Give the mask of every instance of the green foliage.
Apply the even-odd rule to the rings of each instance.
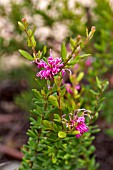
[[[48,36],[43,43],[39,41],[36,34],[34,39],[35,26],[33,29],[27,29],[28,36],[26,41],[22,32],[25,28],[22,21],[20,22],[25,10],[31,16],[30,25],[37,24],[36,18],[40,16],[44,23],[41,27],[46,26],[52,31],[57,23],[65,25],[69,32],[63,36],[67,43],[62,43],[61,50],[61,56],[66,68],[72,67],[79,62],[79,69],[73,71],[75,76],[71,75],[69,79],[72,84],[71,88],[72,94],[66,92],[65,86],[61,86],[60,93],[61,97],[60,108],[62,108],[64,113],[71,112],[80,107],[92,110],[91,123],[96,121],[100,111],[102,108],[102,116],[111,124],[113,119],[112,110],[112,102],[113,90],[109,87],[105,95],[106,99],[102,105],[102,101],[104,100],[103,93],[108,85],[108,81],[105,83],[106,75],[112,75],[113,71],[111,67],[113,63],[112,57],[113,45],[112,37],[113,27],[112,20],[113,12],[109,4],[108,0],[101,1],[95,0],[96,6],[93,8],[89,8],[89,13],[86,8],[76,2],[74,5],[74,9],[71,9],[68,4],[68,0],[51,0],[48,4],[45,10],[38,8],[39,2],[37,1],[35,7],[32,0],[24,0],[20,5],[15,2],[11,3],[11,9],[10,14],[7,15],[5,8],[1,6],[0,10],[0,14],[10,21],[12,23],[14,30],[13,29],[14,36],[7,40],[0,36],[0,54],[11,54],[19,49],[24,49],[20,52],[24,53],[24,57],[33,60],[36,58],[46,60],[46,47],[41,44],[50,44],[51,48],[55,48],[57,40],[55,39],[54,35]],[[93,139],[89,140],[89,144],[85,137],[76,140],[74,136],[68,139],[68,136],[57,143],[56,140],[58,136],[58,131],[62,132],[61,119],[59,116],[60,112],[58,102],[58,88],[59,80],[55,78],[56,83],[48,94],[47,89],[47,85],[52,83],[49,83],[44,80],[40,81],[39,78],[36,80],[37,84],[33,83],[33,78],[30,71],[26,69],[26,73],[25,76],[30,84],[30,88],[34,88],[33,93],[29,91],[22,93],[20,97],[16,97],[16,102],[21,107],[27,109],[25,110],[33,109],[32,114],[35,119],[31,119],[31,132],[29,132],[29,136],[33,136],[29,140],[28,145],[24,151],[26,156],[23,159],[23,163],[24,169],[31,169],[31,165],[34,170],[48,167],[47,169],[69,169],[77,169],[86,167],[90,170],[96,169],[95,158],[87,153],[88,149],[91,154],[90,149],[91,143]],[[91,25],[95,25],[96,29],[94,40],[91,40],[90,47],[84,48],[85,44],[84,43],[85,40],[84,35],[86,30],[86,37],[92,38],[92,32],[88,32],[88,29],[85,30],[86,27],[90,29]],[[44,119],[46,121],[53,121],[56,123],[51,124],[54,131],[52,131],[52,135],[47,131],[42,122],[41,113],[43,113]],[[89,56],[89,53],[93,54],[91,66],[87,67],[83,61]],[[71,50],[67,48],[69,41],[73,57],[72,59],[68,54]],[[77,54],[77,48],[73,49],[76,45],[80,45],[81,53]],[[13,75],[18,78],[21,77],[20,71],[13,73]],[[79,32],[83,37],[78,40],[74,38]],[[74,88],[74,86],[80,84],[81,88],[79,92]],[[40,129],[42,129],[44,136],[35,136],[40,134]],[[26,45],[27,43],[29,47],[32,47],[33,55],[29,49]],[[47,110],[42,109],[47,105]],[[79,9],[82,13],[76,13]],[[0,73],[1,77],[6,77],[1,73]],[[49,139],[45,140],[47,134]],[[46,144],[50,143],[48,149]],[[56,15],[51,15],[55,11]],[[17,23],[19,21],[20,30]],[[18,34],[21,38],[16,38]],[[66,151],[61,151],[63,147]],[[33,131],[36,127],[37,132]],[[90,131],[91,135],[94,132]],[[68,146],[65,146],[67,141]],[[54,142],[57,145],[53,146]],[[90,135],[86,137],[91,138]],[[40,90],[43,90],[41,94]],[[34,94],[35,98],[32,98]],[[33,99],[33,102],[29,102]],[[55,152],[57,149],[58,153]],[[45,162],[44,160],[49,160]],[[23,68],[22,70],[24,74]]]
[[[70,62],[71,61],[77,58],[77,62],[80,62],[82,58],[87,56],[87,54],[81,56],[80,53],[82,49],[81,42],[85,46],[94,33],[92,28],[84,41],[80,36],[75,39],[77,40],[70,40],[74,42],[71,53],[67,55],[66,48],[63,42],[61,49],[61,55],[64,62],[60,70],[57,74],[50,78],[36,79],[37,84],[40,90],[34,89],[32,91],[35,97],[33,100],[34,102],[34,107],[31,111],[33,116],[30,117],[30,128],[27,133],[29,137],[28,144],[23,148],[24,156],[20,169],[21,170],[33,170],[40,169],[38,170],[46,169],[44,170],[51,169],[67,169],[76,170],[80,168],[97,169],[98,165],[95,165],[95,160],[94,156],[91,156],[95,149],[91,144],[94,137],[90,135],[98,131],[97,127],[89,126],[89,132],[82,134],[81,138],[76,138],[80,133],[80,131],[75,129],[77,123],[76,121],[74,129],[71,124],[74,117],[82,116],[86,113],[90,118],[87,123],[89,124],[93,122],[97,112],[100,110],[99,107],[102,102],[101,95],[104,90],[107,83],[106,82],[102,82],[96,77],[97,88],[97,92],[94,92],[91,103],[95,102],[95,107],[90,107],[93,106],[88,104],[90,110],[94,111],[92,112],[85,109],[81,109],[81,106],[86,103],[84,96],[82,96],[83,92],[81,89],[80,95],[75,87],[83,78],[84,74],[85,73],[81,72],[76,76],[77,73],[70,75],[70,80],[72,84],[72,92],[70,95],[66,89],[66,83],[64,86],[62,83],[63,78],[61,72],[63,70],[67,69]],[[47,61],[45,58],[46,49],[44,47],[42,52],[38,52],[37,56],[36,50],[33,44],[31,44],[32,49],[34,57],[34,62]],[[24,51],[20,51],[20,53],[29,60],[29,55]],[[30,41],[31,39],[27,31],[28,29],[28,25],[25,31]],[[23,24],[25,25],[28,22],[24,19]],[[94,93],[98,93],[98,101],[97,96],[95,97]]]

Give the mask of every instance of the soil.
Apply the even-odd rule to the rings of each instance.
[[[23,90],[23,86],[19,85],[17,85],[17,83],[9,82],[9,84],[11,83],[13,86],[12,90],[9,86],[6,88],[7,83],[3,82],[0,85],[3,84],[3,86],[0,86],[0,164],[4,162],[6,162],[10,160],[21,160],[23,155],[21,151],[20,150],[23,144],[27,143],[27,139],[26,132],[29,127],[29,120],[28,122],[29,113],[27,113],[19,108],[15,105],[13,99],[15,94],[18,95]],[[112,138],[104,133],[107,126],[106,121],[100,118],[97,123],[99,126],[101,130],[97,135],[96,133],[96,137],[93,143],[95,145],[96,149],[95,153],[96,155],[96,160],[100,165],[99,170],[113,170],[113,138]],[[24,90],[26,89],[24,86]]]
[[[96,133],[95,139],[93,143],[95,145],[96,149],[95,153],[96,157],[96,162],[98,162],[100,164],[99,169],[100,170],[113,170],[113,138],[109,136],[106,133],[105,135],[105,131],[108,127],[109,128],[105,121],[106,120],[104,120],[100,118],[97,123],[101,130],[97,135]]]

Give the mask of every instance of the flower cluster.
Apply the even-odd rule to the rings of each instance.
[[[67,128],[69,128],[69,130],[73,131],[71,130],[75,130],[79,132],[79,133],[75,135],[76,137],[77,138],[82,137],[80,136],[86,132],[88,132],[89,128],[88,127],[85,123],[85,117],[84,116],[88,114],[83,114],[83,115],[79,117],[77,114],[73,116],[70,112],[69,116],[70,121],[69,119],[69,121],[63,117],[67,116],[65,115],[63,115],[62,120],[63,123],[65,123]],[[84,109],[78,109],[80,110],[84,110],[84,112],[88,111]]]
[[[48,79],[52,79],[54,75],[55,75],[60,72],[60,70],[63,65],[64,64],[60,62],[62,61],[61,58],[57,58],[55,59],[53,58],[51,50],[50,51],[50,55],[47,60],[47,64],[44,60],[39,60],[41,61],[37,62],[37,67],[43,69],[37,73],[37,77],[40,77],[41,79],[43,78]],[[64,69],[61,70],[63,76],[65,73]]]

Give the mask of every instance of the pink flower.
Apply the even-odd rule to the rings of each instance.
[[[69,115],[70,120],[69,121],[65,119],[65,116],[67,115],[63,115],[63,123],[65,123],[67,128],[69,128],[70,130],[70,128],[74,130],[79,131],[79,134],[74,135],[76,136],[76,138],[82,137],[81,136],[86,132],[88,132],[89,128],[88,127],[85,123],[85,117],[83,116],[78,117],[78,115],[72,116],[74,115],[70,114]]]
[[[77,138],[81,137],[81,135],[88,131],[89,128],[86,126],[85,122],[85,118],[83,117],[78,117],[77,122],[77,127],[76,125],[75,130],[79,131],[81,133],[76,135]]]
[[[37,62],[37,66],[38,68],[42,68],[42,70],[38,72],[36,76],[41,78],[42,79],[43,78],[48,79],[52,79],[54,75],[56,75],[60,70],[63,65],[64,64],[60,62],[62,61],[61,58],[57,58],[55,59],[53,58],[51,50],[50,51],[50,56],[48,58],[47,64],[44,60],[40,60],[40,62]],[[63,76],[65,73],[64,69],[61,70]]]

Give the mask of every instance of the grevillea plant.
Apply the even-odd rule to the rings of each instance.
[[[90,126],[96,120],[99,104],[103,100],[101,99],[102,93],[106,87],[106,83],[101,82],[98,78],[96,78],[97,84],[97,93],[89,88],[89,95],[92,91],[93,96],[92,100],[96,101],[92,109],[91,105],[86,104],[87,108],[84,108],[85,89],[81,87],[80,83],[83,77],[83,72],[78,73],[71,68],[76,64],[86,57],[90,54],[83,54],[84,47],[89,41],[92,37],[95,31],[95,27],[92,27],[90,32],[86,31],[86,38],[84,39],[79,35],[74,39],[70,39],[70,46],[71,52],[68,54],[64,43],[62,43],[60,57],[53,58],[52,50],[50,50],[49,58],[46,50],[46,46],[44,46],[43,51],[36,52],[36,42],[34,36],[34,29],[32,30],[28,28],[28,24],[25,18],[20,22],[18,23],[21,29],[26,32],[28,46],[32,48],[33,54],[34,55],[30,55],[27,51],[19,50],[22,55],[30,61],[30,63],[37,67],[36,79],[37,83],[37,89],[33,89],[34,96],[33,101],[36,107],[31,111],[30,122],[30,128],[27,133],[29,137],[27,145],[23,146],[23,151],[24,155],[20,170],[75,170],[81,168],[86,168],[90,170],[94,170],[97,169],[97,165],[95,162],[95,157],[93,153],[95,149],[91,142],[95,137],[91,135],[98,130],[96,126]],[[69,77],[69,81],[68,83],[64,80],[68,73]]]

